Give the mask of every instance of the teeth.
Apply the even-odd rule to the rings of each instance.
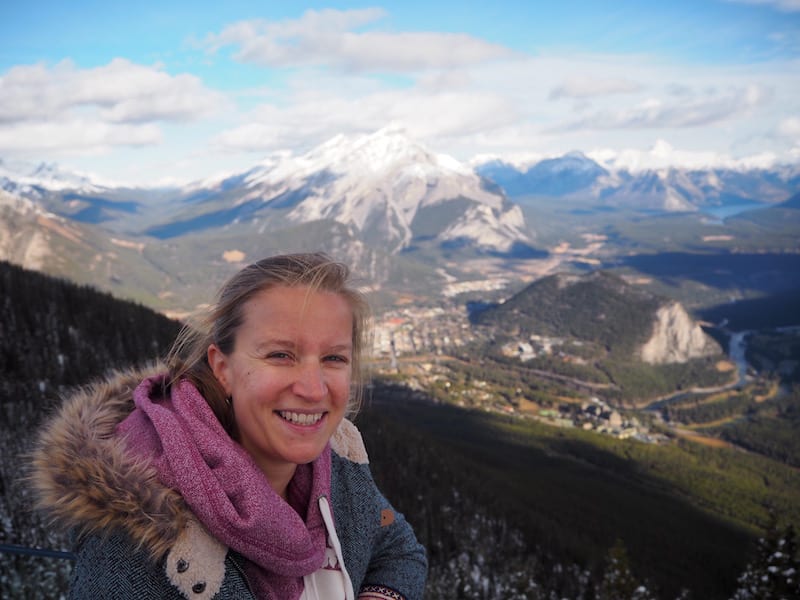
[[[284,419],[292,423],[302,425],[312,425],[318,422],[322,418],[323,414],[321,413],[309,414],[305,414],[286,411],[279,411],[278,414]]]

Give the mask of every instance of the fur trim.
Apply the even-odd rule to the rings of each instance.
[[[160,560],[174,544],[186,526],[190,513],[179,494],[161,484],[153,468],[128,457],[123,440],[114,435],[115,426],[133,410],[132,391],[152,370],[118,372],[103,382],[95,383],[75,393],[46,424],[39,435],[32,457],[31,485],[38,495],[38,505],[56,524],[81,536],[96,534],[105,535],[115,529],[124,530],[138,546],[145,547],[155,560]]]
[[[343,419],[332,436],[330,441],[332,450],[342,457],[359,464],[368,464],[368,457],[361,434],[355,425],[347,419]]]

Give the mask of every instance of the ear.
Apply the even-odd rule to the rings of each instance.
[[[228,385],[228,364],[227,357],[214,343],[208,346],[207,355],[207,359],[210,367],[214,375],[224,390],[226,394],[230,395],[231,392]]]

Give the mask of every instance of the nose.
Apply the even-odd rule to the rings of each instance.
[[[322,365],[314,361],[309,361],[299,365],[296,378],[293,384],[292,389],[293,393],[299,397],[316,402],[321,401],[327,394],[328,388],[323,371]]]

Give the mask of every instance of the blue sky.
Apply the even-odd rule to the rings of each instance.
[[[189,181],[222,172],[243,171],[275,151],[303,152],[338,134],[367,134],[388,125],[405,127],[410,136],[436,150],[465,161],[492,155],[521,163],[578,149],[601,161],[632,167],[764,165],[800,162],[800,0],[704,0],[661,2],[530,1],[462,2],[305,3],[232,0],[222,3],[170,2],[69,2],[3,3],[0,7],[0,160],[56,163],[110,181],[143,184]]]

